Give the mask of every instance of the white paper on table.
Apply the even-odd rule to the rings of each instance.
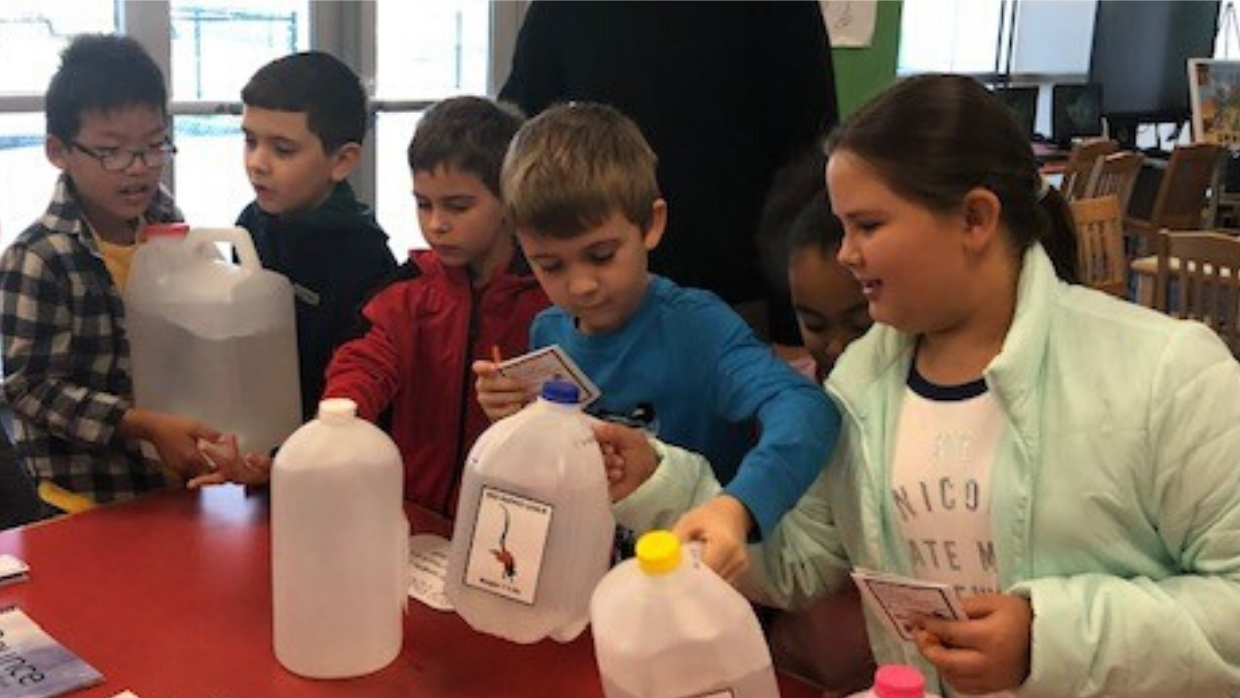
[[[444,592],[450,545],[450,541],[441,536],[430,534],[416,534],[409,539],[409,565],[410,585],[408,591],[409,597],[437,610],[451,611],[454,607]]]
[[[0,554],[0,585],[24,581],[27,579],[30,568],[24,561],[10,554]]]

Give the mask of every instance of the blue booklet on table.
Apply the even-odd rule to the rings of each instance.
[[[102,674],[49,635],[18,607],[0,607],[0,698],[49,698],[103,682]]]

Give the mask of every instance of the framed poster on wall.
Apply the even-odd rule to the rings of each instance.
[[[1188,71],[1193,140],[1226,146],[1233,149],[1240,148],[1240,61],[1205,59],[1188,59]]]

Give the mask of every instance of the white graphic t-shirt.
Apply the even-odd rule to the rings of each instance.
[[[991,494],[990,485],[996,455],[1007,424],[999,404],[982,379],[961,385],[943,386],[928,383],[914,368],[910,374],[899,418],[890,478],[891,497],[915,577],[953,585],[962,598],[982,593],[997,593],[997,574],[990,515]],[[996,698],[1012,695],[1006,692],[988,695]]]

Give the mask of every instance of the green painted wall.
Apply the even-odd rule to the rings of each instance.
[[[833,50],[833,61],[841,117],[845,117],[867,101],[871,97],[895,82],[899,40],[902,3],[898,0],[880,0],[878,4],[876,27],[872,46],[864,48],[839,48]]]

